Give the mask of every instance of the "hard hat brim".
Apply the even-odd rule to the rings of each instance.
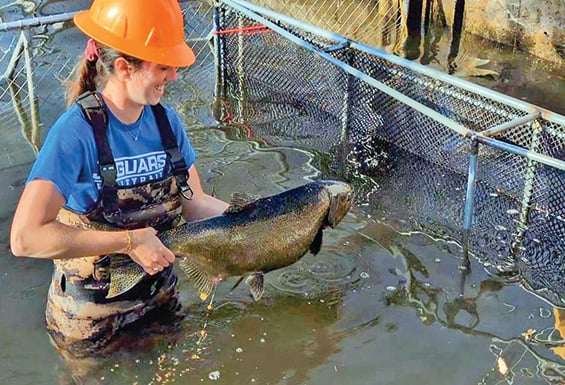
[[[148,47],[139,48],[135,49],[134,44],[130,44],[126,38],[119,38],[107,31],[92,20],[88,11],[81,11],[74,15],[73,20],[78,29],[88,36],[105,45],[125,54],[147,61],[173,67],[187,67],[193,64],[196,59],[193,51],[185,42],[172,46],[168,46],[156,48]]]

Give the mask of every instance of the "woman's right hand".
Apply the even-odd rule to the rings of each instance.
[[[152,227],[133,230],[128,230],[125,236],[129,236],[129,242],[131,242],[131,248],[128,254],[134,261],[144,268],[148,274],[153,275],[163,270],[175,261],[175,255],[166,247],[161,242],[157,235],[157,231]]]

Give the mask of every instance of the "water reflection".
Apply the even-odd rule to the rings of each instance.
[[[492,309],[488,304],[499,301],[504,303],[504,289],[514,284],[499,277],[476,275],[480,265],[473,261],[471,270],[460,269],[460,260],[453,261],[451,253],[434,259],[433,264],[423,255],[419,255],[411,251],[415,243],[426,247],[437,244],[438,240],[432,241],[424,234],[401,234],[386,224],[377,222],[362,229],[361,234],[380,244],[396,258],[403,258],[402,268],[389,269],[390,274],[398,277],[396,284],[387,286],[386,302],[388,306],[399,306],[411,308],[423,324],[430,326],[438,324],[447,329],[457,330],[467,335],[490,340],[489,350],[492,355],[492,368],[484,373],[478,384],[497,384],[503,381],[510,383],[522,383],[530,378],[549,383],[562,383],[565,379],[565,364],[550,353],[551,350],[562,357],[564,340],[553,331],[556,329],[563,333],[563,310],[554,308],[555,328],[544,327],[540,330],[530,327],[530,322],[523,323],[521,332],[511,337],[504,337],[509,333],[504,327],[513,328],[512,323],[495,326],[492,322]],[[551,311],[541,308],[540,318],[551,319]],[[457,245],[447,243],[443,246],[458,249]],[[506,303],[510,312],[514,311],[514,305]],[[438,269],[434,264],[444,266]]]
[[[504,382],[511,384],[516,383],[537,383],[540,381],[547,384],[562,384],[565,380],[565,365],[552,359],[545,357],[538,353],[536,347],[529,344],[525,341],[527,334],[521,338],[505,341],[494,337],[490,350],[491,353],[494,357],[494,363],[492,369],[481,378],[479,384],[484,385],[492,385]]]
[[[556,333],[551,333],[548,338],[544,342],[553,344],[552,351],[561,358],[565,359],[565,309],[555,308],[553,309],[554,321],[554,325]]]

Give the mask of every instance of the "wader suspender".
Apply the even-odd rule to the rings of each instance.
[[[77,97],[76,102],[81,108],[92,127],[98,152],[98,159],[100,167],[100,174],[102,181],[101,200],[105,219],[110,223],[116,223],[121,214],[117,202],[117,172],[113,156],[107,138],[107,126],[108,118],[104,109],[104,102],[101,96],[95,92],[87,92]],[[192,199],[193,192],[188,183],[189,174],[186,163],[177,146],[175,137],[164,109],[162,105],[158,104],[152,107],[158,126],[165,151],[171,164],[173,174],[176,180],[182,196],[186,199]]]
[[[160,132],[164,148],[172,167],[172,173],[176,180],[181,195],[188,200],[192,199],[194,194],[188,183],[189,173],[185,160],[179,150],[176,142],[176,138],[173,133],[164,108],[161,104],[157,104],[151,106],[155,116]]]

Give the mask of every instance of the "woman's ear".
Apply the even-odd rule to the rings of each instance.
[[[124,58],[120,57],[116,59],[114,64],[115,68],[115,74],[117,75],[118,79],[123,80],[125,81],[130,79],[131,77],[131,73],[132,67],[128,61]]]

